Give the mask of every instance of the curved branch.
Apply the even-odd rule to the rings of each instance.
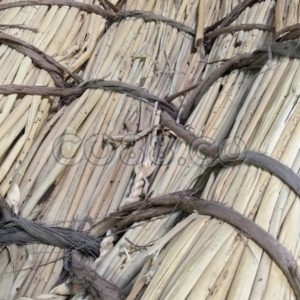
[[[15,215],[4,200],[0,198],[0,244],[5,246],[13,244],[22,245],[38,243],[41,243],[67,249],[76,250],[86,255],[97,257],[99,256],[99,250],[100,242],[96,239],[84,233],[70,229],[58,227],[50,227],[30,221]]]
[[[82,82],[79,76],[75,75],[64,67],[64,66],[59,63],[53,58],[37,48],[29,44],[14,36],[7,34],[3,32],[0,32],[0,42],[6,45],[27,56],[32,60],[33,64],[40,68],[45,70],[49,73],[53,80],[56,86],[61,87],[65,86],[63,75],[65,73],[71,76],[76,82]]]
[[[30,95],[53,96],[59,96],[69,98],[69,100],[64,101],[68,103],[77,98],[81,96],[86,90],[91,89],[101,89],[126,94],[130,96],[139,100],[145,99],[152,103],[157,101],[160,107],[160,108],[167,111],[172,116],[177,117],[176,108],[171,104],[155,95],[152,94],[145,89],[140,87],[118,81],[108,81],[100,79],[98,80],[90,80],[83,83],[75,87],[71,88],[52,87],[42,86],[38,86],[16,85],[12,84],[8,85],[0,85],[0,94],[11,95],[9,94]]]
[[[205,32],[209,32],[213,30],[219,26],[222,27],[228,26],[230,24],[239,17],[240,14],[248,7],[250,7],[257,3],[264,1],[265,0],[245,0],[240,3],[233,8],[230,13],[220,20],[210,26],[206,28],[205,27]]]
[[[225,164],[229,163],[236,164],[244,163],[258,167],[272,174],[278,178],[286,184],[289,188],[293,190],[298,197],[300,197],[300,179],[298,175],[290,168],[285,165],[279,161],[265,154],[253,151],[247,151],[240,154],[236,159],[230,160],[222,160],[221,164]]]
[[[237,228],[241,234],[247,236],[263,249],[275,262],[285,275],[293,290],[297,299],[300,299],[300,271],[297,262],[291,253],[277,240],[253,221],[232,209],[214,201],[200,200],[198,198],[178,192],[177,195],[175,193],[154,198],[148,199],[143,203],[135,203],[127,206],[119,212],[112,215],[108,218],[116,218],[116,229],[122,229],[145,217],[149,209],[151,212],[151,217],[162,215],[163,209],[168,213],[180,210],[184,212],[191,213],[196,210],[199,214],[206,215],[219,219]],[[126,211],[127,216],[123,215]],[[157,208],[157,214],[154,213]],[[141,214],[143,218],[139,218]]]
[[[71,260],[70,267],[68,271],[72,276],[72,280],[73,280],[87,290],[92,297],[92,299],[105,300],[121,300],[126,298],[126,294],[123,289],[120,288],[103,277],[99,275],[96,271],[89,266],[83,263],[81,259],[76,255],[71,255]]]
[[[260,30],[269,31],[273,31],[274,29],[274,27],[269,25],[252,23],[250,24],[242,24],[224,27],[218,28],[210,32],[209,32],[205,35],[205,39],[210,40],[214,40],[220,35],[227,33],[231,33],[239,31],[245,31],[257,29]]]

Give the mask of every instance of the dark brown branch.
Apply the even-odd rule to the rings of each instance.
[[[175,111],[175,107],[171,104],[160,98],[150,93],[145,89],[140,87],[138,87],[125,83],[118,81],[93,80],[90,80],[80,85],[81,88],[88,89],[98,89],[98,88],[106,90],[110,90],[115,92],[124,93],[129,95],[134,98],[141,99],[146,99],[150,101],[151,102],[157,102],[165,107],[170,111]]]
[[[253,23],[255,24],[242,24],[224,27],[217,28],[214,30],[210,32],[209,32],[205,35],[205,39],[213,41],[214,40],[219,36],[226,33],[231,33],[239,31],[245,31],[257,29],[260,30],[269,31],[273,31],[274,29],[274,27],[263,24],[257,24]]]
[[[194,90],[199,84],[198,82],[197,84],[195,84],[191,86],[177,92],[171,95],[165,97],[165,100],[168,102],[170,102],[179,97],[184,95],[190,91]]]
[[[254,69],[261,69],[267,60],[270,52],[273,54],[278,55],[287,56],[287,57],[300,59],[300,46],[297,41],[287,41],[285,42],[274,42],[268,43],[251,53],[243,54],[238,55],[226,61],[222,64],[216,69],[211,72],[207,77],[200,81],[198,85],[194,90],[193,94],[188,98],[184,104],[184,110],[182,114],[183,120],[186,120],[190,114],[192,108],[198,105],[204,95],[215,82],[220,78],[228,74],[233,70],[245,68]]]
[[[95,270],[81,262],[81,260],[76,255],[72,255],[70,271],[70,275],[73,277],[72,280],[74,283],[78,283],[84,288],[88,291],[91,297],[96,300],[121,300],[126,298],[124,291],[98,274]]]
[[[298,29],[296,29],[292,30],[276,40],[280,41],[285,41],[289,40],[298,39],[300,35],[300,25]],[[299,25],[298,23],[297,25]]]
[[[225,27],[229,25],[235,20],[236,20],[243,11],[248,7],[250,7],[257,3],[264,1],[265,0],[246,0],[241,2],[235,7],[233,9],[229,14],[220,20],[210,26],[205,28],[205,33],[209,32],[213,30],[219,26],[221,27]]]
[[[11,84],[7,85],[0,85],[0,94],[6,95],[15,94],[22,95],[20,96],[26,95],[30,95],[51,96],[58,96],[65,97],[78,96],[78,97],[82,94],[83,90],[83,89],[77,87],[75,88],[64,88],[56,87],[38,86],[34,86],[18,85]]]
[[[203,80],[201,80],[201,81],[188,87],[178,91],[178,92],[175,93],[168,96],[165,96],[165,100],[168,102],[172,102],[175,99],[181,96],[183,96],[187,93],[193,90],[198,87]],[[206,65],[207,65],[219,63],[223,63],[229,61],[230,59],[218,59],[220,60],[206,61],[201,61]],[[231,59],[235,59],[236,58],[231,58]]]
[[[247,8],[252,6],[257,3],[259,3],[264,1],[266,0],[246,0],[244,1],[243,1],[239,4],[226,16],[225,16],[220,25],[222,27],[224,27],[229,25],[238,18],[243,11]]]
[[[76,99],[81,95],[88,89],[100,89],[112,91],[120,93],[124,93],[132,97],[140,100],[145,99],[151,102],[158,102],[160,107],[165,110],[173,116],[176,116],[176,111],[175,107],[171,104],[160,98],[150,93],[145,89],[128,84],[117,81],[106,81],[101,79],[99,80],[91,80],[79,85],[79,86],[72,88],[57,88],[53,87],[41,86],[36,86],[14,85],[13,84],[7,85],[0,85],[0,94],[11,95],[9,94],[28,95],[55,96],[59,96],[72,99]]]
[[[112,217],[115,221],[114,230],[116,231],[123,230],[130,227],[133,224],[139,222],[166,215],[170,214],[178,210],[178,208],[174,207],[170,207],[162,206],[160,207],[152,207],[145,209],[138,210],[134,212],[127,216],[118,217],[118,214],[112,216]]]
[[[272,174],[278,178],[287,185],[290,189],[294,191],[297,196],[300,197],[300,179],[298,175],[290,168],[286,166],[279,161],[265,154],[257,152],[251,151],[247,151],[240,154],[235,158],[231,159],[221,159],[220,164],[225,166],[230,165],[234,165],[244,163],[255,166],[264,170]]]
[[[10,245],[12,244],[23,245],[35,243],[41,243],[67,249],[75,250],[87,255],[95,257],[99,257],[99,241],[92,237],[84,233],[66,228],[54,227],[48,227],[42,224],[35,223],[27,220],[21,217],[16,217],[3,199],[0,199],[0,245]]]
[[[281,40],[279,41],[286,40],[299,37],[300,36],[294,35],[295,32],[298,33],[300,29],[300,24],[298,23],[296,24],[292,24],[294,25],[287,26],[275,33],[274,38],[274,40],[279,40],[277,39]]]
[[[292,254],[278,241],[254,222],[241,214],[222,204],[213,201],[201,200],[195,197],[174,193],[171,195],[166,195],[159,197],[149,199],[142,203],[135,203],[129,205],[120,211],[120,217],[118,217],[118,212],[109,218],[115,218],[116,222],[116,228],[121,229],[129,226],[139,219],[139,214],[147,215],[147,210],[152,209],[151,217],[155,216],[155,212],[154,208],[158,208],[156,216],[162,215],[161,214],[165,208],[170,208],[172,211],[179,210],[189,213],[191,213],[196,210],[199,214],[213,217],[223,221],[237,228],[241,233],[252,240],[264,250],[279,267],[285,275],[289,282],[294,292],[297,299],[300,297],[300,273],[298,265]],[[124,211],[126,211],[128,215],[124,217]],[[164,211],[168,214],[168,209]]]
[[[40,50],[32,45],[30,45],[18,38],[0,31],[0,42],[31,58],[33,64],[40,68],[45,70],[49,73],[56,85],[56,86],[60,87],[64,86],[64,79],[63,77],[64,73],[68,74],[78,82],[81,82],[78,76],[74,75],[70,72],[63,66],[50,56]]]
[[[161,114],[161,121],[164,126],[172,130],[176,135],[178,137],[182,139],[194,149],[199,151],[211,157],[217,159],[212,163],[211,168],[218,167],[226,167],[239,164],[244,163],[258,167],[272,174],[281,180],[300,197],[300,177],[290,168],[281,163],[281,162],[262,153],[251,151],[242,152],[235,157],[229,158],[224,158],[220,157],[220,150],[218,144],[210,144],[205,140],[199,137],[183,126],[179,124],[171,117],[167,113],[163,112]]]
[[[210,201],[191,199],[187,198],[173,199],[166,205],[174,207],[177,205],[182,210],[190,213],[196,209],[198,213],[211,216],[221,220],[235,227],[261,247],[275,262],[286,276],[294,292],[297,299],[300,299],[300,273],[298,265],[292,254],[278,241],[272,236],[261,228],[256,223],[231,209],[222,205],[222,204]],[[155,201],[155,204],[161,205],[162,201],[164,204],[168,199],[164,197]]]
[[[175,93],[168,96],[165,96],[165,100],[168,102],[172,102],[175,99],[181,96],[183,96],[187,93],[193,90],[198,87],[200,83],[202,80],[201,81],[188,87],[178,91],[178,92]],[[219,63],[223,63],[228,61],[230,59],[218,59],[220,60],[206,61],[201,61],[206,65],[207,65]]]
[[[184,110],[182,116],[183,119],[186,120],[194,106],[197,106],[201,99],[211,86],[215,82],[221,77],[231,72],[232,70],[247,67],[251,65],[262,67],[267,58],[267,54],[256,51],[255,52],[246,54],[241,54],[234,57],[230,59],[225,62],[218,68],[213,71],[204,79],[200,81],[198,86],[195,88],[193,93],[190,98],[188,98],[184,105]]]
[[[246,151],[236,155],[236,157],[225,157],[221,158],[219,157],[213,161],[207,168],[205,172],[210,175],[214,170],[219,170],[227,167],[239,165],[243,163],[257,167],[266,171],[275,176],[279,179],[285,184],[300,198],[300,177],[290,168],[285,165],[279,161],[265,154],[259,152],[251,151]]]
[[[104,3],[111,9],[116,13],[120,10],[118,9],[117,6],[114,5],[111,1],[107,0],[103,0]]]
[[[210,144],[205,140],[199,137],[186,128],[182,125],[177,123],[170,115],[164,112],[161,112],[161,124],[168,128],[176,134],[176,136],[182,139],[194,149],[195,149],[209,156],[210,157],[216,158],[218,155],[218,146],[214,144]]]

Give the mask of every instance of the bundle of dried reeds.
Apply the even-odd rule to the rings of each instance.
[[[38,60],[47,61],[34,52],[32,56],[37,58],[35,60],[27,54],[32,46],[46,53],[71,72],[80,72],[81,67],[86,63],[95,47],[96,41],[105,29],[105,21],[101,16],[89,13],[70,6],[59,7],[55,5],[47,6],[31,6],[11,8],[0,12],[1,23],[7,27],[2,27],[1,40],[1,84],[20,84],[53,86],[53,81],[50,73],[38,64]],[[1,165],[0,169],[1,195],[10,194],[15,204],[15,211],[21,210],[24,215],[40,200],[39,194],[50,186],[40,172],[49,160],[53,146],[54,139],[63,132],[71,118],[64,120],[65,107],[58,110],[58,98],[31,96],[20,98],[15,94],[1,97],[0,131],[1,139]],[[10,257],[6,251],[1,251],[1,299],[9,299],[15,297],[20,285],[27,289],[23,283],[27,268],[32,265],[31,257],[38,258],[35,254],[38,248],[34,246],[26,249],[17,248],[9,249]],[[5,5],[17,1],[1,1],[0,8]],[[57,170],[53,180],[56,181],[61,172]],[[17,47],[21,42],[25,42],[28,47]],[[14,39],[18,39],[14,44],[8,42]],[[25,201],[24,212],[21,206]],[[92,3],[95,1],[84,1],[84,3]],[[13,28],[17,25],[23,28]],[[52,141],[51,146],[47,141]],[[33,200],[24,201],[29,198]],[[55,124],[59,126],[53,128]],[[35,181],[38,176],[39,181]],[[49,182],[51,187],[53,182]],[[32,193],[32,197],[28,196]]]
[[[0,5],[1,45],[1,92],[6,95],[0,99],[0,138],[1,148],[0,185],[1,193],[14,212],[3,225],[14,224],[10,234],[19,234],[19,229],[27,234],[22,243],[39,241],[49,245],[35,244],[19,247],[12,244],[0,252],[0,299],[66,299],[71,295],[75,299],[93,298],[162,299],[296,299],[300,288],[276,257],[254,238],[250,238],[228,221],[196,214],[175,212],[177,207],[155,207],[125,219],[130,207],[137,208],[153,196],[192,189],[192,195],[223,204],[253,221],[268,233],[267,238],[275,237],[296,259],[299,255],[297,222],[300,214],[298,186],[299,150],[298,55],[294,44],[281,44],[298,33],[297,0],[291,6],[288,1],[247,1],[161,0],[137,1],[53,1],[2,1]],[[268,166],[259,168],[249,157],[239,158],[237,166],[215,167],[215,154],[224,165],[243,151],[263,152],[291,168],[294,172],[276,164],[274,174]],[[80,249],[72,239],[77,231],[65,231],[57,226],[87,231],[92,237],[81,236],[83,244],[91,242],[91,251]],[[59,248],[80,251],[88,255],[81,260]],[[202,154],[191,144],[195,136],[201,136]],[[124,207],[119,215],[112,216],[99,223],[103,218]],[[44,237],[52,230],[55,234],[52,241]],[[291,175],[296,183],[289,183],[284,174]],[[99,245],[99,254],[94,249],[95,245]],[[218,147],[206,146],[205,141]]]

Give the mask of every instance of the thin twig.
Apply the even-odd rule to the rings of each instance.
[[[114,5],[111,1],[107,0],[103,0],[104,3],[108,5],[107,6],[111,8],[116,14],[119,10],[116,5]]]
[[[209,32],[213,30],[218,27],[226,27],[239,17],[242,12],[248,7],[250,7],[257,3],[264,1],[265,0],[247,0],[240,2],[237,6],[233,8],[229,14],[220,20],[210,26],[205,28],[205,33]]]
[[[242,24],[229,26],[225,27],[217,28],[214,30],[205,34],[205,39],[213,41],[214,40],[219,36],[226,33],[231,33],[239,31],[245,31],[257,29],[260,30],[269,31],[273,31],[274,29],[274,27],[269,25],[252,23],[250,24]]]
[[[197,83],[193,85],[177,92],[169,96],[166,96],[165,99],[167,102],[170,102],[179,97],[184,95],[189,92],[195,89],[199,84],[200,83]]]
[[[256,51],[252,53],[240,54],[232,58],[225,62],[218,68],[211,72],[206,78],[202,80],[194,91],[190,98],[188,98],[184,104],[184,109],[182,115],[182,119],[186,120],[194,106],[197,106],[203,96],[208,90],[214,82],[215,82],[221,77],[231,72],[232,70],[246,67],[250,65],[262,67],[264,62],[267,58],[266,54]]]
[[[38,31],[38,29],[19,24],[0,24],[0,28],[9,28],[7,29],[13,28],[25,30],[31,31],[37,33]]]
[[[214,144],[209,144],[206,140],[199,137],[187,129],[182,125],[177,123],[174,118],[173,118],[168,114],[162,110],[161,115],[161,119],[162,125],[163,125],[168,128],[175,133],[176,136],[182,139],[194,149],[195,149],[209,156],[214,158],[218,157],[218,145]]]
[[[109,142],[113,144],[131,144],[136,142],[146,136],[154,130],[157,126],[158,125],[153,125],[137,133],[128,133],[124,135],[115,136],[105,135],[104,137],[104,141]]]

